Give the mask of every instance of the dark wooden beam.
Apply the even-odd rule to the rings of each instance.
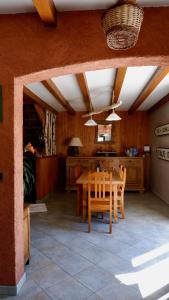
[[[120,4],[135,4],[133,5],[137,4],[137,0],[120,0],[119,3]]]
[[[169,94],[168,94],[164,97],[158,102],[154,105],[147,111],[149,114],[160,108],[160,107],[168,102],[169,102]]]
[[[158,67],[158,68],[155,73],[148,82],[138,97],[132,105],[130,109],[129,108],[129,113],[131,113],[137,110],[137,109],[146,99],[153,91],[157,86],[164,78],[168,73],[169,71],[169,67]]]
[[[39,105],[44,108],[49,110],[56,114],[59,113],[56,110],[45,102],[39,97],[26,87],[24,86],[23,90],[23,94],[24,98],[26,96],[27,99],[31,99],[29,100]]]
[[[116,103],[117,103],[122,87],[125,77],[127,69],[127,67],[120,67],[122,68],[118,68],[116,72],[116,74],[114,86],[113,91],[114,89],[114,98],[113,102]]]
[[[93,108],[91,100],[89,91],[86,78],[85,74],[81,73],[77,74],[76,73],[76,78],[80,88],[81,92],[83,96],[84,103],[88,112],[92,112],[93,110]]]
[[[56,101],[57,101],[69,112],[67,113],[74,114],[76,113],[74,109],[73,109],[69,103],[62,94],[55,84],[51,79],[47,79],[49,80],[45,80],[41,82],[48,90],[56,99]]]
[[[38,13],[41,19],[45,25],[50,26],[56,26],[57,24],[57,13],[55,5],[53,1],[54,0],[33,0],[34,6],[35,6]]]

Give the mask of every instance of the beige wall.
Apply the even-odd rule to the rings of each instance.
[[[151,114],[150,119],[150,138],[152,150],[151,157],[151,188],[153,192],[163,200],[168,203],[169,203],[169,161],[162,160],[157,157],[156,151],[156,147],[169,148],[169,135],[157,136],[155,136],[154,131],[156,127],[164,124],[169,123],[169,103],[167,103]]]

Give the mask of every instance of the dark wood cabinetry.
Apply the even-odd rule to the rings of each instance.
[[[90,170],[96,170],[96,166],[99,162],[99,164],[103,170],[111,170],[114,168],[118,168],[120,164],[123,164],[127,169],[127,171],[126,190],[135,191],[144,191],[144,159],[141,157],[69,157],[67,158],[66,167],[66,189],[68,190],[72,190],[76,188],[76,180],[82,173],[82,172]]]

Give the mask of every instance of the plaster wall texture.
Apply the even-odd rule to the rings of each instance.
[[[153,192],[163,200],[168,203],[169,203],[169,161],[162,160],[157,157],[156,148],[160,147],[161,148],[168,148],[169,150],[169,135],[157,136],[156,136],[154,132],[156,127],[169,123],[169,102],[151,114],[150,119],[150,138],[152,151],[151,152],[151,188]]]

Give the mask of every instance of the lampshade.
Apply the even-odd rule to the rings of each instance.
[[[121,117],[115,113],[114,109],[113,111],[106,119],[106,121],[117,121],[121,120]]]
[[[79,137],[73,137],[70,142],[69,145],[69,147],[82,147],[83,145]]]
[[[92,119],[92,115],[89,120],[88,120],[83,124],[86,126],[97,126],[98,124]]]

